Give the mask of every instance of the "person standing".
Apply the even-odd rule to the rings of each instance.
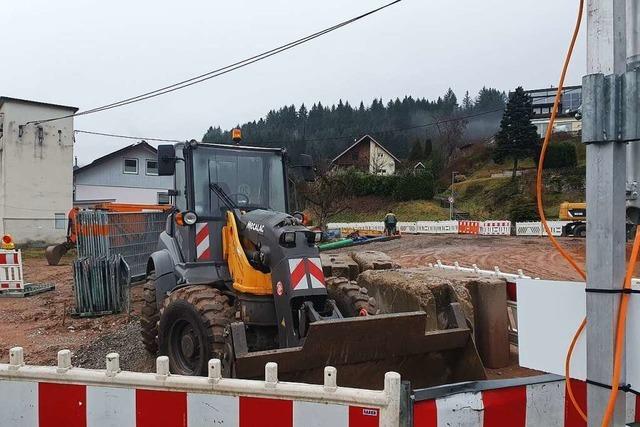
[[[394,213],[393,213],[390,209],[386,215],[385,214],[384,221],[385,233],[387,236],[391,236],[396,234],[396,229],[397,219]]]

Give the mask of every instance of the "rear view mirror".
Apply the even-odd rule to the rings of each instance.
[[[313,160],[312,156],[305,154],[300,154],[300,163],[299,168],[300,166],[304,180],[308,182],[312,182],[315,181],[315,175],[313,167]]]
[[[170,176],[174,175],[175,171],[176,160],[176,151],[174,145],[159,145],[157,150],[158,160],[158,176]]]

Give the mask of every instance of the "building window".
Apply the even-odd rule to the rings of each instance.
[[[55,229],[65,229],[66,227],[66,215],[63,213],[55,213],[54,216],[54,225]]]
[[[138,159],[124,159],[124,166],[123,173],[126,174],[138,174]]]
[[[157,176],[158,174],[158,164],[156,160],[151,160],[147,159],[146,162],[146,175],[152,175]]]
[[[158,204],[164,205],[166,204],[170,204],[170,197],[167,192],[158,192],[157,195]]]

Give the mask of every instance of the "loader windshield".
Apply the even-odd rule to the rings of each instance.
[[[284,169],[282,157],[276,153],[215,148],[201,146],[193,153],[195,205],[196,213],[200,216],[221,217],[226,207],[215,193],[210,190],[210,184],[218,184],[231,199],[242,209],[255,209],[259,208],[286,212]]]

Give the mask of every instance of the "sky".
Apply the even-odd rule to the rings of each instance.
[[[508,91],[520,85],[530,89],[556,85],[576,16],[578,1],[556,0],[519,1],[507,0],[405,0],[389,8],[296,48],[218,78],[169,94],[120,108],[74,119],[76,129],[137,136],[176,139],[200,139],[210,125],[229,129],[236,124],[264,117],[270,109],[292,104],[336,103],[341,99],[355,105],[381,97],[386,100],[407,95],[435,99],[451,87],[461,100],[467,90],[473,95],[485,85]],[[0,36],[0,95],[75,106],[84,110],[142,93],[218,68],[312,33],[385,4],[388,0],[333,0],[311,1],[289,0],[218,0],[214,1],[122,0],[2,1]],[[136,141],[78,134],[74,150],[80,165]],[[584,24],[565,84],[579,84],[586,69]]]

